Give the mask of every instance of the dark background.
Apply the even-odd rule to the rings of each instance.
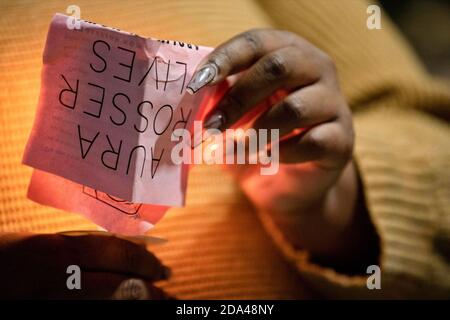
[[[450,79],[450,0],[379,0],[380,3],[405,35],[432,74]]]

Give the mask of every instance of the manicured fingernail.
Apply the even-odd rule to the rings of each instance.
[[[196,72],[187,86],[186,90],[191,95],[195,93],[203,87],[209,83],[216,77],[217,73],[217,67],[213,64],[206,64],[200,69]]]
[[[204,129],[217,129],[222,130],[226,120],[225,115],[222,111],[218,110],[214,110],[210,115],[208,115],[203,124]]]
[[[118,300],[142,300],[150,298],[150,294],[146,286],[144,281],[140,279],[131,278],[123,281],[116,290],[113,295],[113,299]]]

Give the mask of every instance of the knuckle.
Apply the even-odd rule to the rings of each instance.
[[[348,162],[351,158],[353,154],[353,139],[347,134],[343,131],[342,127],[334,127],[333,130],[329,130],[323,133],[319,134],[313,135],[314,144],[323,154],[332,155],[336,164],[342,165]]]
[[[306,112],[305,111],[303,102],[299,99],[297,98],[287,97],[280,103],[280,107],[283,113],[284,114],[285,114],[287,118],[292,119],[296,121],[303,120],[305,117]]]
[[[260,30],[256,29],[252,29],[247,31],[242,34],[242,37],[244,40],[255,54],[259,54],[261,51],[263,46],[260,38],[258,34]]]
[[[313,146],[314,150],[319,151],[317,152],[322,153],[330,147],[328,146],[335,144],[335,139],[331,138],[331,139],[321,132],[314,132],[314,131],[310,134],[309,139],[309,144]]]
[[[297,44],[301,41],[303,40],[300,36],[293,32],[288,30],[279,30],[280,34],[280,36],[284,38],[288,46],[292,46]]]
[[[323,65],[324,69],[329,71],[336,72],[336,66],[334,60],[327,54],[322,51],[320,51],[320,55],[319,53],[321,64]]]
[[[288,68],[285,59],[281,54],[275,53],[276,54],[269,55],[265,60],[263,63],[263,68],[264,76],[265,76],[267,80],[272,80],[286,77],[288,73]]]
[[[278,30],[281,34],[281,35],[287,38],[291,38],[296,39],[300,37],[295,33],[291,31],[284,29],[280,29]]]
[[[240,117],[239,116],[245,112],[245,107],[244,103],[242,99],[238,94],[234,93],[231,91],[226,95],[224,103],[219,106],[219,109],[223,112],[224,116],[227,121],[233,121]]]

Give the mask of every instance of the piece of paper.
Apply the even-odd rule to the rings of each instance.
[[[137,235],[144,234],[154,226],[154,224],[160,220],[169,208],[168,206],[162,206],[136,203],[132,203],[115,197],[108,194],[83,185],[78,184],[58,176],[39,170],[34,170],[32,176],[28,191],[28,197],[32,200],[42,204],[47,205],[67,211],[80,213],[96,224],[109,231],[115,233],[130,235]]]
[[[44,52],[40,99],[33,128],[24,153],[23,163],[35,168],[30,184],[28,196],[34,201],[66,210],[82,213],[90,219],[110,231],[131,234],[144,233],[162,216],[169,206],[184,206],[188,166],[171,162],[171,133],[178,128],[191,128],[193,121],[198,119],[200,112],[215,103],[214,98],[219,89],[215,87],[206,87],[194,96],[186,93],[186,86],[199,62],[212,49],[174,41],[163,41],[148,39],[116,29],[77,19],[79,28],[69,28],[68,16],[56,14],[51,23]]]

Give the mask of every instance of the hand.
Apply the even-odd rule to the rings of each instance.
[[[84,232],[78,235],[60,234],[29,234],[17,233],[0,234],[0,281],[1,285],[0,298],[7,299],[166,299],[167,295],[163,291],[152,284],[155,281],[166,279],[169,275],[169,269],[161,264],[159,260],[142,245],[109,234],[105,232],[96,232],[88,233]],[[76,265],[81,268],[81,289],[68,290],[66,283],[67,279],[71,274],[66,274],[67,266]]]
[[[257,208],[270,213],[273,220],[284,232],[287,238],[296,246],[308,249],[312,255],[336,265],[345,265],[355,261],[360,262],[362,252],[372,249],[364,246],[372,244],[374,234],[365,211],[356,206],[364,200],[358,198],[359,185],[357,173],[352,160],[352,154],[354,138],[351,112],[340,90],[336,69],[332,60],[323,52],[292,32],[276,30],[251,30],[235,37],[216,48],[200,65],[188,86],[189,92],[194,93],[204,86],[217,84],[228,76],[244,71],[225,96],[207,116],[204,122],[205,129],[215,128],[222,131],[232,126],[261,102],[281,91],[289,93],[283,99],[258,116],[252,125],[257,129],[279,129],[282,137],[290,136],[280,142],[280,159],[283,163],[278,174],[271,176],[261,176],[256,165],[234,165],[234,172],[243,189]],[[296,129],[300,129],[301,134],[291,135]]]

